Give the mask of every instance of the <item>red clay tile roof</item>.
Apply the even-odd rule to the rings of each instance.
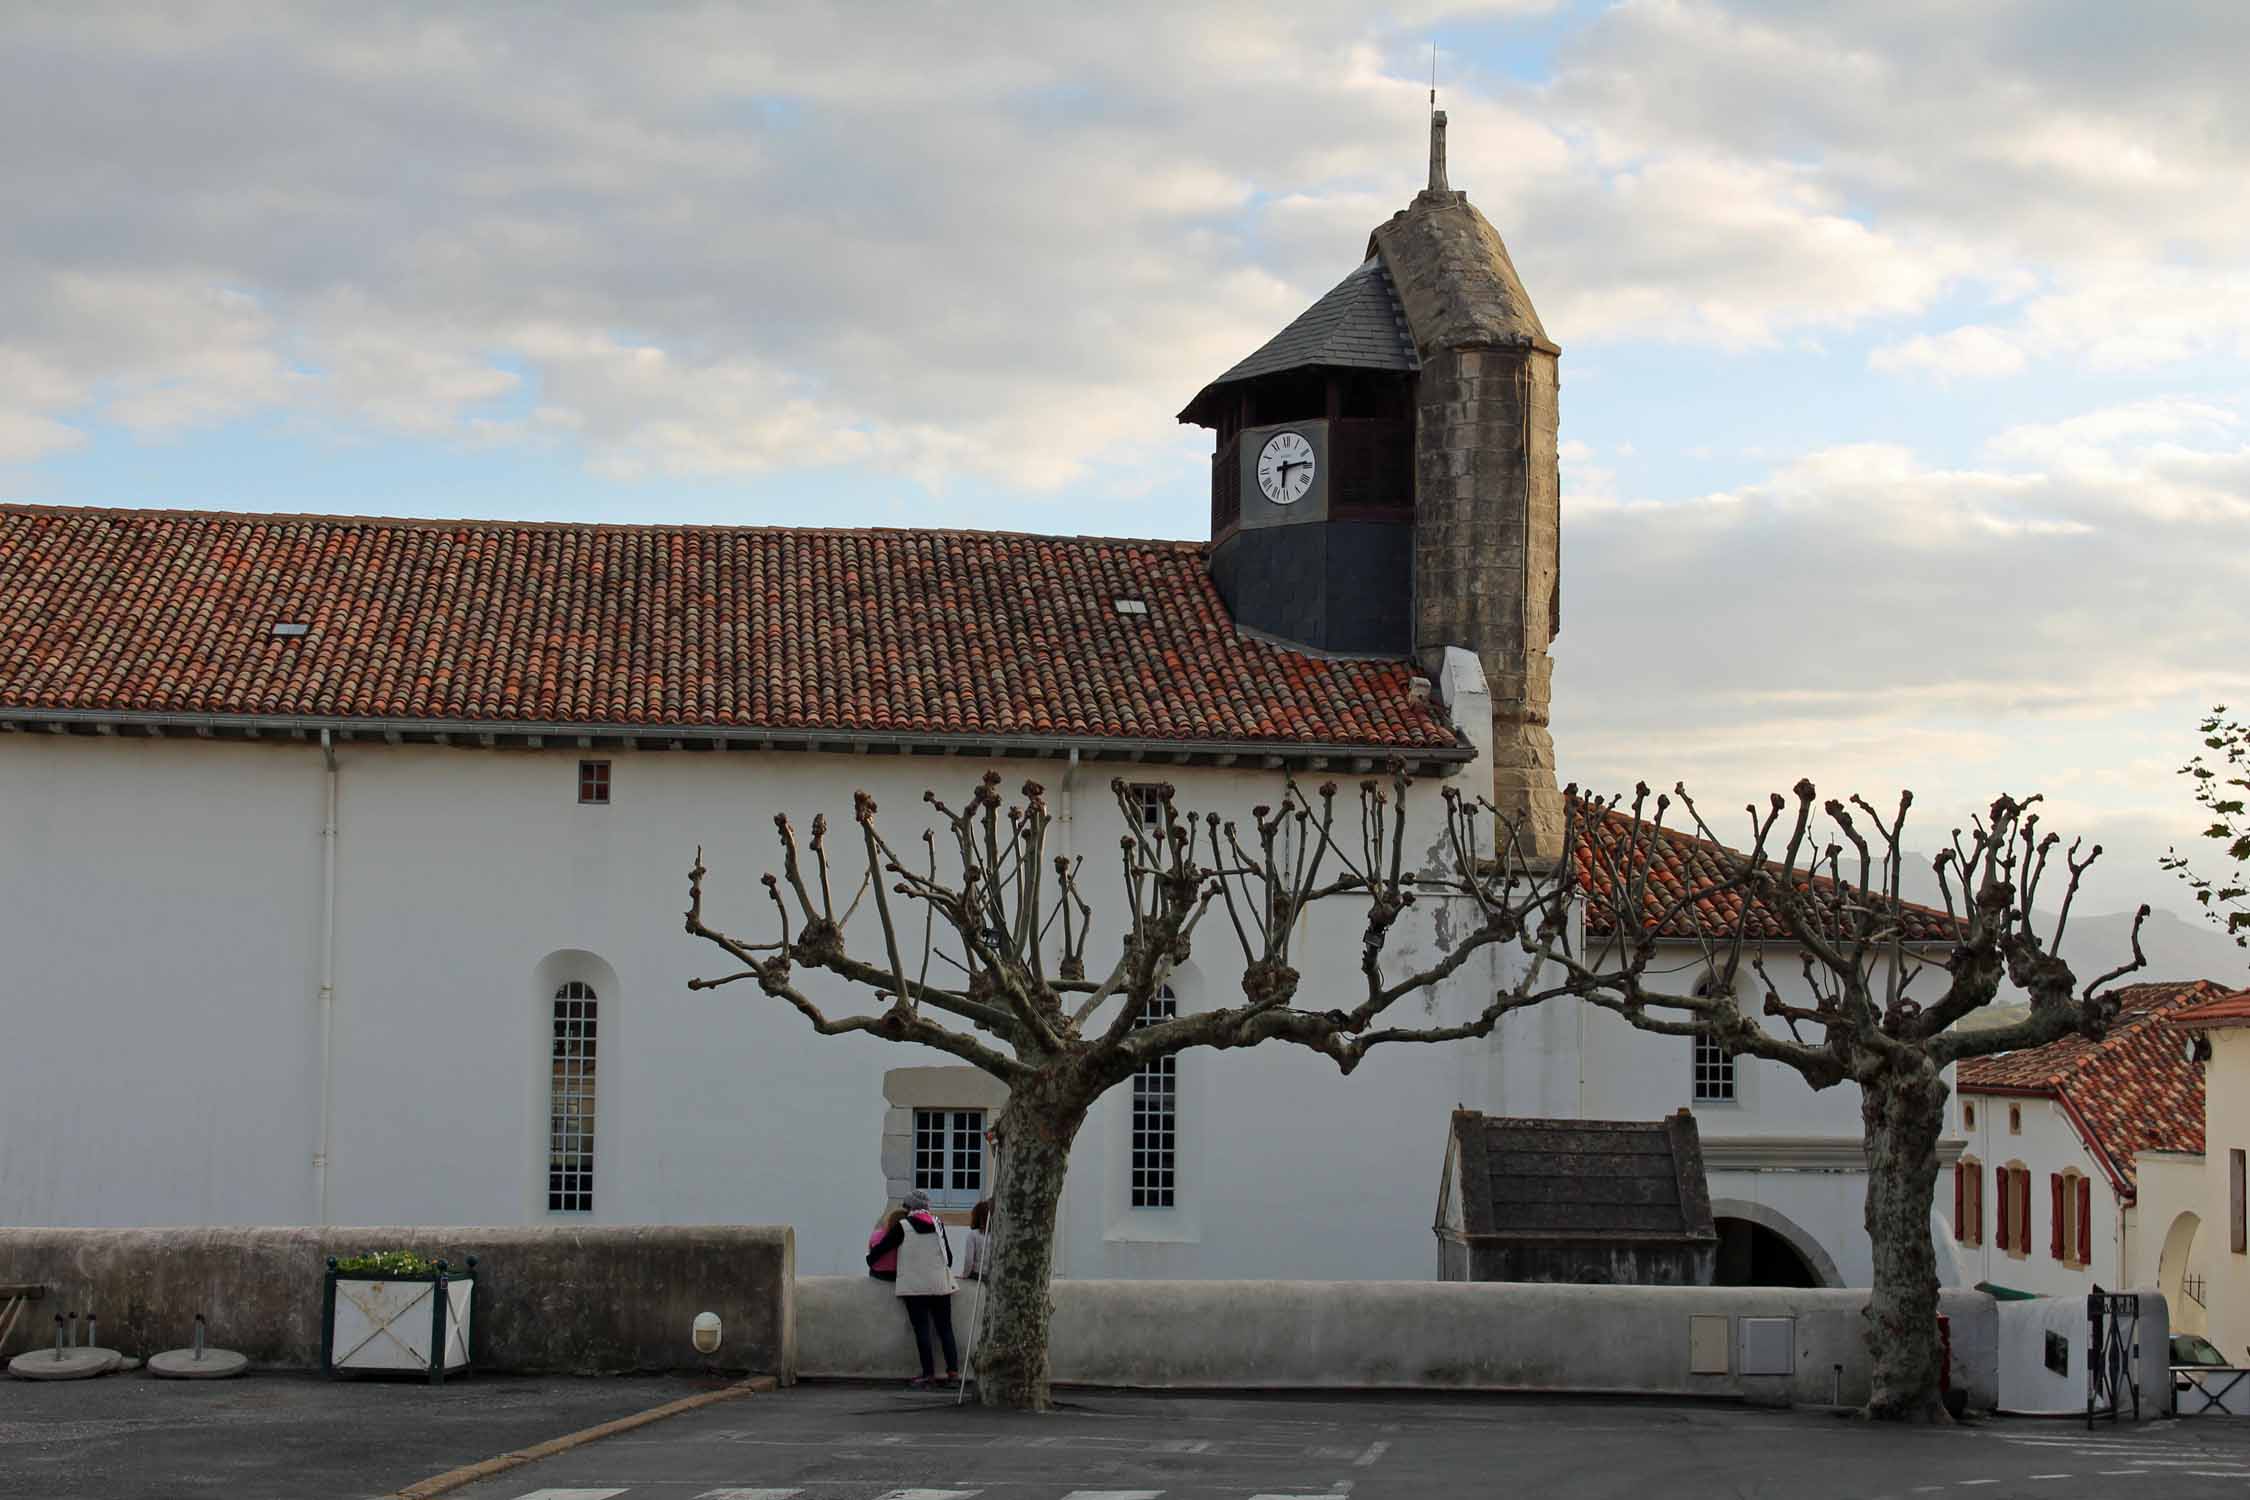
[[[1573,850],[1578,878],[1588,891],[1587,928],[1602,936],[1614,932],[1617,915],[1609,902],[1610,882],[1596,856],[1598,847],[1609,849],[1619,863],[1653,863],[1651,899],[1666,903],[1698,887],[1722,883],[1741,856],[1719,844],[1667,827],[1655,832],[1658,842],[1653,853],[1637,852],[1628,840],[1651,838],[1653,824],[1637,824],[1627,811],[1612,810],[1592,826],[1593,839],[1582,839]],[[1701,900],[1663,924],[1662,936],[1694,939],[1700,931],[1714,935],[1732,934],[1746,899],[1742,892],[1728,892]],[[1958,922],[1943,910],[1902,902],[1901,917],[1906,940],[1917,943],[1950,941],[1958,930]],[[1745,931],[1750,939],[1764,941],[1793,941],[1780,916],[1760,901],[1753,905]],[[1814,887],[1827,890],[1832,882],[1815,878]]]
[[[887,733],[1341,745],[1454,753],[1460,742],[1436,705],[1414,700],[1405,662],[1323,660],[1238,636],[1193,543],[979,533],[455,522],[0,506],[0,708],[637,726],[744,727]],[[303,639],[275,638],[273,625],[308,624]],[[1146,600],[1146,615],[1118,614],[1118,598]]]
[[[2202,1067],[2186,1060],[2176,1025],[2181,1013],[2227,994],[2223,987],[2204,980],[2122,986],[2120,1015],[2103,1042],[2072,1035],[2036,1048],[1963,1062],[1958,1073],[1962,1093],[2029,1091],[2060,1099],[2082,1124],[2115,1180],[2130,1193],[2135,1183],[2134,1152],[2149,1150],[2201,1153],[2204,1148],[2204,1076]]]
[[[2182,1030],[2250,1026],[2250,989],[2178,1011],[2168,1019],[2171,1025]]]

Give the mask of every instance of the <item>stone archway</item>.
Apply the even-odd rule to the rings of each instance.
[[[1817,1239],[1787,1216],[1762,1203],[1728,1198],[1711,1199],[1712,1217],[1721,1234],[1721,1264],[1758,1268],[1745,1274],[1762,1278],[1729,1282],[1722,1269],[1718,1284],[1767,1285],[1798,1285],[1817,1288],[1841,1288],[1844,1283],[1834,1261]]]
[[[2160,1253],[2157,1281],[2171,1311],[2174,1332],[2204,1334],[2204,1304],[2201,1298],[2190,1294],[2187,1283],[2201,1221],[2199,1215],[2191,1211],[2181,1211],[2174,1219],[2167,1231]]]

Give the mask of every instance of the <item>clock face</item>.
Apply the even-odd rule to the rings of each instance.
[[[1261,490],[1270,502],[1280,505],[1294,504],[1310,490],[1315,474],[1315,454],[1310,442],[1298,432],[1285,430],[1275,434],[1266,442],[1258,460],[1258,478]]]

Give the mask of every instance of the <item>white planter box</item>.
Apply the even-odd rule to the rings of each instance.
[[[466,1369],[470,1362],[475,1277],[473,1256],[468,1271],[420,1276],[390,1276],[379,1273],[340,1272],[330,1263],[324,1294],[323,1368],[327,1373],[373,1371],[418,1373],[440,1382],[447,1372]]]

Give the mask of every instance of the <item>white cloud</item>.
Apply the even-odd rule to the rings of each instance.
[[[1146,489],[1175,457],[1168,421],[1181,402],[1349,270],[1376,224],[1419,185],[1424,40],[1463,15],[1544,13],[1547,0],[1370,14],[1335,0],[1256,10],[1183,5],[1095,13],[1026,5],[959,19],[915,12],[872,26],[846,7],[800,7],[755,17],[695,7],[549,9],[536,29],[487,13],[207,10],[190,25],[92,5],[18,19],[0,94],[0,125],[49,147],[12,165],[18,219],[0,257],[0,327],[65,385],[2,396],[20,452],[50,445],[89,412],[153,435],[283,405],[422,437],[573,442],[601,472],[720,475],[838,462],[1055,492],[1083,482]],[[2091,359],[2143,363],[2233,347],[2250,314],[2210,314],[2230,239],[2212,70],[2184,67],[2162,101],[2105,88],[2099,109],[2073,108],[2072,57],[1958,64],[1937,41],[1868,13],[1786,13],[1631,0],[1564,45],[1557,80],[1534,90],[1447,57],[1454,174],[1506,233],[1550,327],[1563,341],[1668,338],[1750,349],[1917,315],[1962,284],[2017,300],[2022,326],[1894,338],[1878,365],[1963,376],[2005,373],[2007,345],[2044,352],[2092,328]],[[2091,269],[2064,277],[2025,269],[2066,241]],[[125,299],[55,297],[71,278],[129,290]],[[540,355],[530,341],[560,329],[578,356]],[[2153,46],[2211,45],[2149,23]],[[569,420],[525,421],[525,398]],[[2164,133],[2202,108],[2208,129]]]
[[[1869,356],[1869,368],[1888,374],[1927,372],[1945,384],[1957,379],[1986,379],[2018,373],[2024,369],[2028,359],[2020,346],[1987,326],[1968,325],[1935,335],[1925,334],[1874,349]]]
[[[2142,849],[2152,809],[2183,818],[2192,806],[2170,779],[2103,778],[2140,761],[2173,768],[2192,752],[2197,714],[2250,688],[2240,645],[2250,629],[2250,457],[2239,405],[2174,399],[2129,403],[1995,434],[1974,467],[1934,466],[1903,446],[1858,444],[1813,450],[1744,485],[1683,502],[1607,501],[1585,507],[1566,486],[1566,616],[1557,649],[1555,731],[1566,775],[1606,787],[1681,778],[1719,807],[1810,777],[1826,789],[1886,798],[1907,785],[1921,798],[1923,825],[1942,831],[1996,792],[2078,786],[2069,829],[2101,838],[2131,822]],[[2150,863],[2113,860],[2100,885],[2111,905],[2177,899]]]

